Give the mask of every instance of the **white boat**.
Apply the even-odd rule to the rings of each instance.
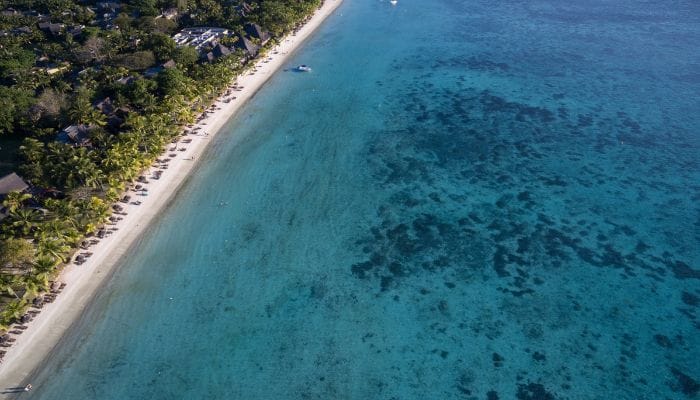
[[[398,1],[396,0],[390,0],[390,2],[392,5],[396,5]]]
[[[301,65],[297,66],[296,69],[297,71],[306,72],[310,72],[312,68],[304,64]]]

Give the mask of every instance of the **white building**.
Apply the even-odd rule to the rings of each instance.
[[[221,38],[229,36],[230,34],[229,30],[224,28],[202,27],[198,27],[194,28],[187,28],[174,35],[173,38],[178,46],[193,46],[197,51],[201,51],[204,47]]]

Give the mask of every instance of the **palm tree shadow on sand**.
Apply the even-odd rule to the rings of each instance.
[[[7,394],[18,393],[27,391],[25,386],[20,386],[16,387],[9,387],[4,389],[0,394]]]

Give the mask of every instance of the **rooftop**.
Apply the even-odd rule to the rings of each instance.
[[[229,36],[230,32],[229,29],[212,27],[198,27],[194,28],[187,28],[174,35],[173,38],[178,46],[190,46],[195,47],[196,50],[200,51],[205,46],[213,42],[218,39]]]
[[[1,178],[0,179],[0,196],[4,196],[11,192],[16,191],[22,191],[26,190],[29,186],[23,179],[13,172]]]

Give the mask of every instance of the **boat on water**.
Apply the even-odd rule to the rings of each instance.
[[[396,5],[398,1],[396,0],[390,0],[390,2],[392,5]]]
[[[304,64],[303,64],[296,67],[296,70],[302,72],[309,72],[311,71],[311,67],[308,66]]]

